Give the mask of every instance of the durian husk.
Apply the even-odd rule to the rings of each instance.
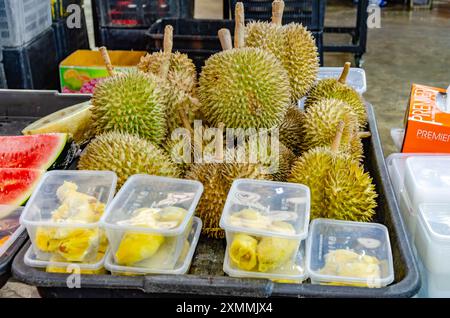
[[[311,219],[318,218],[329,218],[333,219],[368,222],[371,221],[375,213],[377,195],[371,178],[358,163],[348,154],[333,151],[328,147],[318,147],[310,150],[302,155],[294,165],[288,181],[303,184],[309,187],[311,192]]]
[[[302,112],[295,103],[288,108],[284,118],[281,123],[279,127],[279,134],[280,142],[290,149],[296,156],[300,155],[302,151],[303,141],[303,130],[302,126],[305,119],[305,115],[303,111]]]
[[[311,107],[325,99],[334,99],[342,101],[349,105],[358,117],[359,127],[361,131],[367,125],[367,115],[364,103],[359,93],[346,84],[344,84],[335,79],[330,78],[321,80],[311,89],[305,102],[305,109]]]
[[[118,187],[120,188],[129,177],[135,174],[145,173],[146,174],[173,177],[177,177],[181,174],[179,170],[167,154],[150,142],[137,136],[118,132],[109,132],[96,137],[86,148],[82,154],[78,164],[78,169],[83,170],[105,170],[114,171],[118,177]]]
[[[289,82],[288,74],[278,59],[271,53],[258,48],[240,48],[221,52],[210,57],[203,68],[199,82],[199,96],[202,113],[210,124],[217,127],[221,122],[228,128],[272,128],[280,124],[290,103],[291,92]]]
[[[171,53],[170,58],[169,71],[167,75],[167,80],[185,93],[194,94],[197,81],[197,75],[195,66],[191,59],[185,54],[178,52]],[[148,54],[141,58],[140,62],[138,65],[138,69],[144,72],[159,75],[160,70],[165,57],[165,53],[161,51]]]
[[[292,92],[292,101],[296,102],[305,95],[313,86],[317,77],[319,65],[318,51],[312,34],[304,27],[300,24],[296,23],[292,23],[282,26],[267,22],[250,22],[246,27],[246,45],[249,47],[257,47],[272,52],[282,63],[288,73]]]
[[[305,117],[302,123],[303,133],[303,141],[302,150],[306,151],[313,148],[321,146],[326,146],[331,147],[334,140],[336,131],[340,120],[344,122],[345,127],[343,131],[341,142],[339,146],[339,151],[345,152],[349,154],[354,158],[358,160],[363,160],[363,149],[361,140],[358,135],[359,127],[358,117],[353,111],[351,107],[346,103],[336,99],[322,99],[312,107],[308,108],[304,116]]]
[[[210,163],[208,164],[194,164],[186,174],[186,178],[200,181],[204,187],[204,191],[196,210],[196,214],[202,219],[203,223],[202,233],[208,237],[217,238],[224,238],[224,231],[218,226],[227,196],[232,183],[236,179],[244,178],[257,179],[268,179],[268,175],[264,173],[264,169],[258,164],[232,163]]]
[[[158,145],[162,142],[166,134],[166,110],[164,97],[166,93],[160,88],[161,79],[151,74],[147,74],[137,70],[132,70],[127,72],[112,76],[100,82],[95,89],[92,100],[92,117],[93,127],[97,135],[105,132],[116,131],[138,135]]]

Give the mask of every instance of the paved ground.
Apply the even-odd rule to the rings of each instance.
[[[390,138],[389,132],[391,127],[401,127],[405,108],[407,104],[410,87],[412,82],[444,87],[450,83],[450,5],[449,1],[437,0],[435,8],[431,11],[423,11],[409,12],[396,8],[382,9],[381,29],[373,29],[369,31],[368,52],[364,57],[365,61],[364,67],[366,71],[368,82],[368,89],[365,98],[374,105],[384,149],[386,155],[396,150]],[[327,12],[326,25],[351,25],[354,21],[354,9],[345,5],[333,5]],[[222,13],[221,1],[215,0],[197,0],[196,17],[200,18],[220,18]],[[0,297],[37,297],[38,295],[34,288],[15,282],[9,282],[0,292]],[[353,56],[345,54],[325,54],[325,66],[341,66],[346,60],[353,61]],[[326,37],[325,41],[350,40],[346,38]]]

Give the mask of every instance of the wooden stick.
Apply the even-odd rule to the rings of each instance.
[[[223,28],[218,31],[218,34],[223,51],[229,50],[233,48],[232,40],[230,31],[228,29],[224,28]]]
[[[170,68],[170,63],[171,55],[173,47],[173,27],[170,25],[165,26],[164,35],[163,49],[164,59],[160,67],[160,77],[164,79],[166,79]]]
[[[106,47],[103,46],[99,48],[99,52],[100,51],[105,65],[108,72],[109,76],[114,76],[115,74],[114,68],[112,64]]]
[[[351,66],[351,64],[350,62],[346,62],[343,68],[343,70],[338,80],[339,83],[345,84],[346,82],[347,77]]]
[[[284,1],[280,0],[274,0],[272,4],[272,23],[280,26],[282,25],[282,21],[284,9],[285,6]]]
[[[337,152],[339,148],[341,142],[342,136],[345,126],[345,125],[344,121],[340,121],[338,124],[337,129],[337,131],[331,147],[332,152]]]
[[[242,2],[238,2],[237,4],[236,2],[235,13],[235,26],[234,47],[236,48],[243,48],[245,45],[245,25],[244,6]]]

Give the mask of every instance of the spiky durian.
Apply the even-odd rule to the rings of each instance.
[[[258,48],[239,48],[218,53],[207,60],[200,77],[199,96],[201,103],[201,110],[208,122],[215,126],[222,122],[228,128],[272,128],[280,123],[290,103],[290,89],[287,73],[276,57],[271,53]]]
[[[179,52],[170,53],[170,59],[169,70],[166,78],[173,84],[186,93],[193,93],[196,87],[197,75],[195,66],[192,61],[187,55]],[[164,52],[161,51],[150,54],[145,55],[147,56],[141,58],[138,68],[142,71],[147,73],[151,73],[155,75],[159,75],[162,63],[164,62],[165,56]]]
[[[306,151],[312,148],[322,146],[327,146],[331,147],[335,137],[337,128],[340,121],[344,121],[344,129],[339,149],[340,151],[348,153],[356,159],[361,159],[363,156],[362,144],[358,133],[359,125],[357,116],[349,105],[342,101],[335,99],[322,99],[313,107],[307,109],[303,123],[303,142],[302,149]]]
[[[281,18],[285,4],[278,1],[274,1],[273,6],[274,15],[271,23],[265,22],[257,22],[249,23],[246,28],[246,45],[249,47],[258,47],[272,52],[282,63],[289,75],[290,83],[292,91],[292,100],[296,102],[301,98],[306,95],[314,84],[318,73],[319,62],[317,48],[312,34],[304,27],[300,24],[296,23],[291,23],[281,27]],[[278,15],[278,20],[275,16]]]
[[[367,118],[366,109],[362,98],[358,92],[346,84],[345,81],[350,68],[350,63],[346,62],[344,69],[339,79],[330,78],[321,80],[311,89],[305,102],[305,109],[312,107],[323,99],[336,99],[347,103],[358,117],[359,127],[364,128],[367,123]]]
[[[166,131],[166,125],[164,99],[164,93],[160,88],[160,84],[161,80],[152,74],[146,74],[140,71],[132,70],[127,72],[109,77],[99,83],[94,92],[92,100],[92,120],[96,134],[112,131],[118,131],[126,133],[135,134],[152,142],[158,144],[164,139]]]
[[[303,129],[302,127],[305,116],[303,110],[302,112],[295,103],[288,108],[284,118],[281,123],[279,127],[279,134],[280,142],[290,149],[295,155],[300,155],[302,151],[303,139]]]
[[[261,179],[267,179],[268,175],[264,173],[264,169],[259,164],[231,163],[220,163],[214,164],[211,163],[207,164],[194,164],[186,174],[186,178],[200,181],[204,187],[204,191],[196,210],[197,215],[203,220],[203,234],[216,238],[224,238],[224,231],[219,227],[219,223],[223,208],[230,188],[233,181],[240,178]]]
[[[154,175],[177,177],[179,176],[179,171],[168,155],[147,140],[130,134],[115,132],[109,132],[101,135],[95,138],[87,147],[82,155],[78,164],[78,169],[87,170],[110,170],[115,172],[118,176],[118,186],[121,187],[127,178],[135,174],[144,173]]]

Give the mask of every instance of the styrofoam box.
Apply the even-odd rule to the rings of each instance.
[[[0,0],[0,45],[6,47],[15,47],[20,46],[28,42],[51,26],[52,21],[51,12],[51,0]]]

